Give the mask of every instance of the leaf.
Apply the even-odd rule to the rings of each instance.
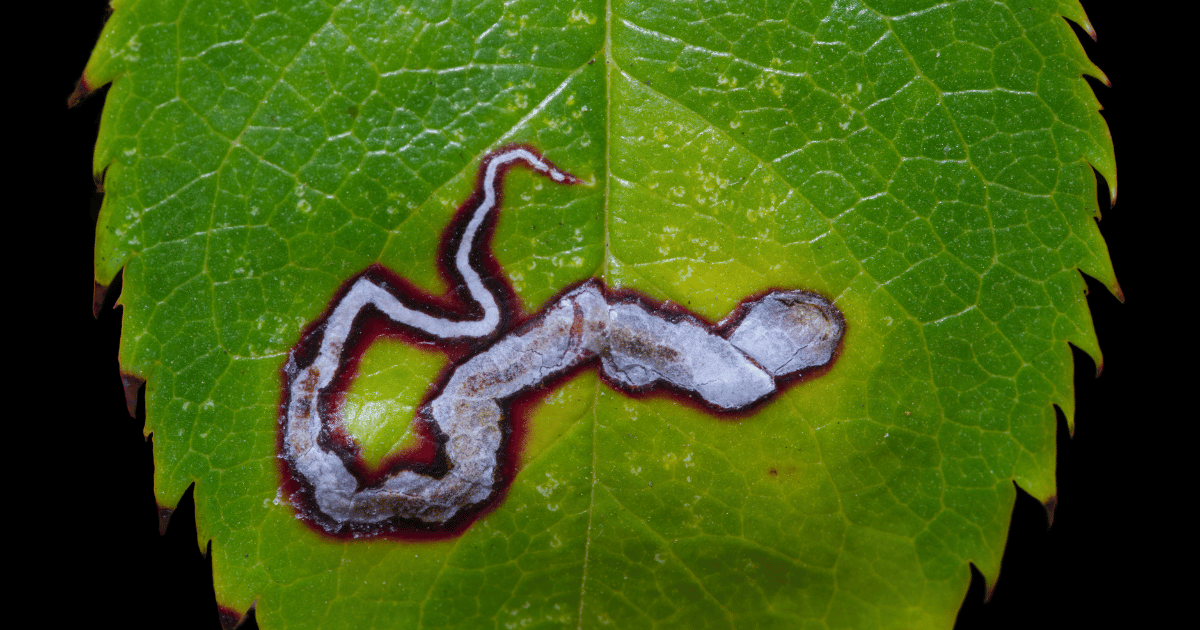
[[[261,626],[401,627],[525,625],[711,626],[949,627],[967,588],[970,562],[995,583],[1017,485],[1053,508],[1055,404],[1073,427],[1071,342],[1101,362],[1078,270],[1120,293],[1098,228],[1094,169],[1115,183],[1111,140],[1083,74],[1099,77],[1063,17],[1090,28],[1076,1],[1034,1],[1011,7],[989,2],[818,2],[767,8],[714,3],[506,4],[352,2],[291,4],[204,2],[118,2],[81,82],[82,93],[111,81],[94,162],[107,190],[97,229],[96,282],[108,286],[123,269],[121,370],[146,382],[146,434],[154,433],[156,498],[169,507],[194,483],[199,538],[211,541],[216,598],[229,611],[255,610]],[[594,276],[718,321],[747,296],[775,287],[808,289],[835,299],[848,324],[841,356],[828,373],[793,387],[747,417],[729,421],[658,396],[630,398],[585,370],[559,386],[532,411],[516,477],[503,500],[463,533],[443,539],[333,539],[302,522],[281,491],[277,428],[283,361],[344,281],[377,262],[435,296],[448,291],[435,266],[438,241],[489,148],[527,142],[588,186],[552,187],[523,170],[510,173],[492,249],[526,311],[533,313],[567,285]],[[383,343],[365,362],[355,400],[382,405],[397,387],[420,392],[441,363]],[[404,430],[365,421],[351,427],[372,459],[404,442]],[[386,373],[404,355],[404,375]]]

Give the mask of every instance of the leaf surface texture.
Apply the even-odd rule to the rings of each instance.
[[[1112,142],[1084,73],[1096,76],[1066,18],[1090,28],[1076,0],[983,1],[861,0],[794,2],[481,2],[118,0],[84,77],[90,87],[110,83],[95,159],[107,190],[97,229],[96,281],[107,285],[123,270],[121,368],[146,380],[146,432],[154,434],[156,497],[169,507],[195,482],[199,540],[211,540],[217,600],[235,611],[254,606],[262,628],[774,627],[785,628],[951,628],[975,565],[990,582],[997,578],[1017,485],[1045,502],[1055,496],[1055,404],[1073,421],[1071,343],[1100,360],[1080,270],[1120,292],[1098,229],[1095,168],[1116,190]],[[572,282],[595,276],[719,321],[745,296],[776,287],[809,289],[834,299],[848,321],[843,353],[829,374],[797,386],[746,419],[720,419],[661,397],[631,398],[604,386],[592,369],[558,386],[534,413],[519,472],[505,500],[461,537],[443,541],[331,540],[306,527],[278,494],[277,425],[281,365],[303,328],[323,311],[341,281],[378,262],[430,292],[443,293],[434,258],[442,229],[472,188],[479,159],[490,147],[527,142],[589,185],[563,188],[516,170],[509,177],[493,250],[530,313]],[[383,347],[361,395],[381,399],[398,386],[414,401],[441,364]],[[377,458],[405,439],[404,431],[363,422],[358,437]]]

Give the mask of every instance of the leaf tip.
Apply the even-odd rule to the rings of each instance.
[[[94,319],[98,319],[100,312],[104,306],[109,288],[112,285],[104,285],[94,281],[93,298],[92,311]]]
[[[137,375],[121,372],[121,378],[127,405],[127,409],[131,417],[136,418],[138,405],[138,394],[145,380]]]
[[[245,613],[239,613],[235,610],[218,604],[218,616],[223,630],[233,630],[243,626],[246,622],[254,613],[256,602],[251,604]]]
[[[977,578],[983,582],[984,588],[983,601],[986,604],[992,600],[999,577],[999,569],[994,577],[990,578],[985,574],[973,560],[968,563],[973,582]]]
[[[1110,264],[1108,278],[1098,278],[1113,297],[1115,297],[1120,303],[1124,304],[1126,299],[1121,286],[1118,280],[1112,270]],[[1090,295],[1090,291],[1085,284],[1084,295],[1086,296]],[[1090,275],[1094,278],[1097,276],[1084,271],[1083,273]]]
[[[158,524],[160,536],[165,535],[169,522],[174,511],[172,508],[166,507],[159,505],[158,508]]]
[[[67,98],[67,108],[73,108],[86,99],[94,92],[94,88],[87,79],[86,76],[81,76],[77,83],[75,88]]]
[[[988,582],[985,594],[984,595],[984,603],[987,604],[992,600],[996,586],[998,580],[993,580]]]
[[[1052,495],[1043,502],[1043,506],[1046,512],[1047,520],[1047,529],[1049,530],[1053,526],[1057,504],[1057,495]]]

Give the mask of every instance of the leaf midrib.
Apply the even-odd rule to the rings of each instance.
[[[604,216],[603,238],[604,242],[601,275],[606,287],[610,278],[610,262],[612,258],[610,234],[611,166],[611,75],[613,64],[611,47],[612,33],[612,0],[605,0],[605,32],[603,42],[603,54],[605,85],[604,96],[605,187],[603,200]],[[595,388],[592,400],[591,417],[592,424],[591,479],[589,491],[588,520],[585,532],[585,546],[582,564],[577,629],[582,630],[590,552],[595,510],[595,491],[598,484],[597,473],[597,456],[598,402],[602,392],[600,379],[596,379]]]

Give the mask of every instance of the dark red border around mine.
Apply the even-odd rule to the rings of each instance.
[[[526,314],[515,292],[492,253],[490,245],[502,203],[504,173],[514,164],[507,164],[496,179],[496,209],[485,218],[476,238],[485,239],[483,247],[472,248],[470,263],[496,298],[500,309],[500,324],[491,336],[480,339],[447,342],[392,322],[370,306],[355,318],[336,379],[318,400],[318,414],[323,420],[319,444],[339,456],[363,488],[378,484],[404,468],[439,478],[449,470],[441,437],[422,424],[418,446],[387,456],[376,468],[368,465],[339,422],[332,428],[323,418],[340,418],[341,407],[366,350],[379,338],[393,339],[446,354],[448,361],[419,404],[431,403],[459,364],[491,346],[497,339],[538,319],[565,294],[588,282],[597,282],[605,295],[622,302],[636,302],[674,322],[689,319],[723,338],[741,323],[748,303],[777,289],[766,289],[744,298],[720,324],[708,321],[673,302],[660,302],[631,289],[608,290],[602,281],[593,278],[576,282],[556,293],[536,313]],[[540,389],[527,391],[500,403],[505,410],[497,477],[492,494],[481,504],[464,508],[442,526],[399,517],[371,525],[341,525],[322,516],[312,497],[312,485],[293,473],[289,459],[278,457],[283,489],[300,518],[317,534],[343,540],[367,537],[400,540],[443,540],[459,536],[480,518],[501,504],[518,472],[517,465],[529,431],[529,421],[539,404],[558,386],[597,364],[599,356],[554,377]],[[455,252],[476,206],[483,200],[483,178],[488,164],[498,153],[522,147],[554,166],[528,145],[507,145],[488,154],[481,162],[472,194],[459,208],[440,240],[438,260],[440,275],[451,289],[445,296],[432,296],[378,263],[347,279],[331,297],[330,306],[301,333],[300,340],[289,354],[298,370],[310,365],[333,307],[361,276],[384,285],[407,306],[440,318],[477,319],[483,312],[469,297],[462,277],[454,265]],[[825,375],[840,358],[844,344],[846,323],[840,309],[835,309],[843,325],[843,335],[829,361],[822,366],[776,380],[776,392],[735,411],[716,409],[687,392],[661,382],[634,391],[600,375],[607,386],[635,399],[666,397],[720,419],[738,420],[751,416],[760,407],[794,385]],[[290,395],[288,363],[280,369],[282,395],[278,413],[277,452],[285,453],[286,414]],[[568,175],[568,186],[581,181]]]

